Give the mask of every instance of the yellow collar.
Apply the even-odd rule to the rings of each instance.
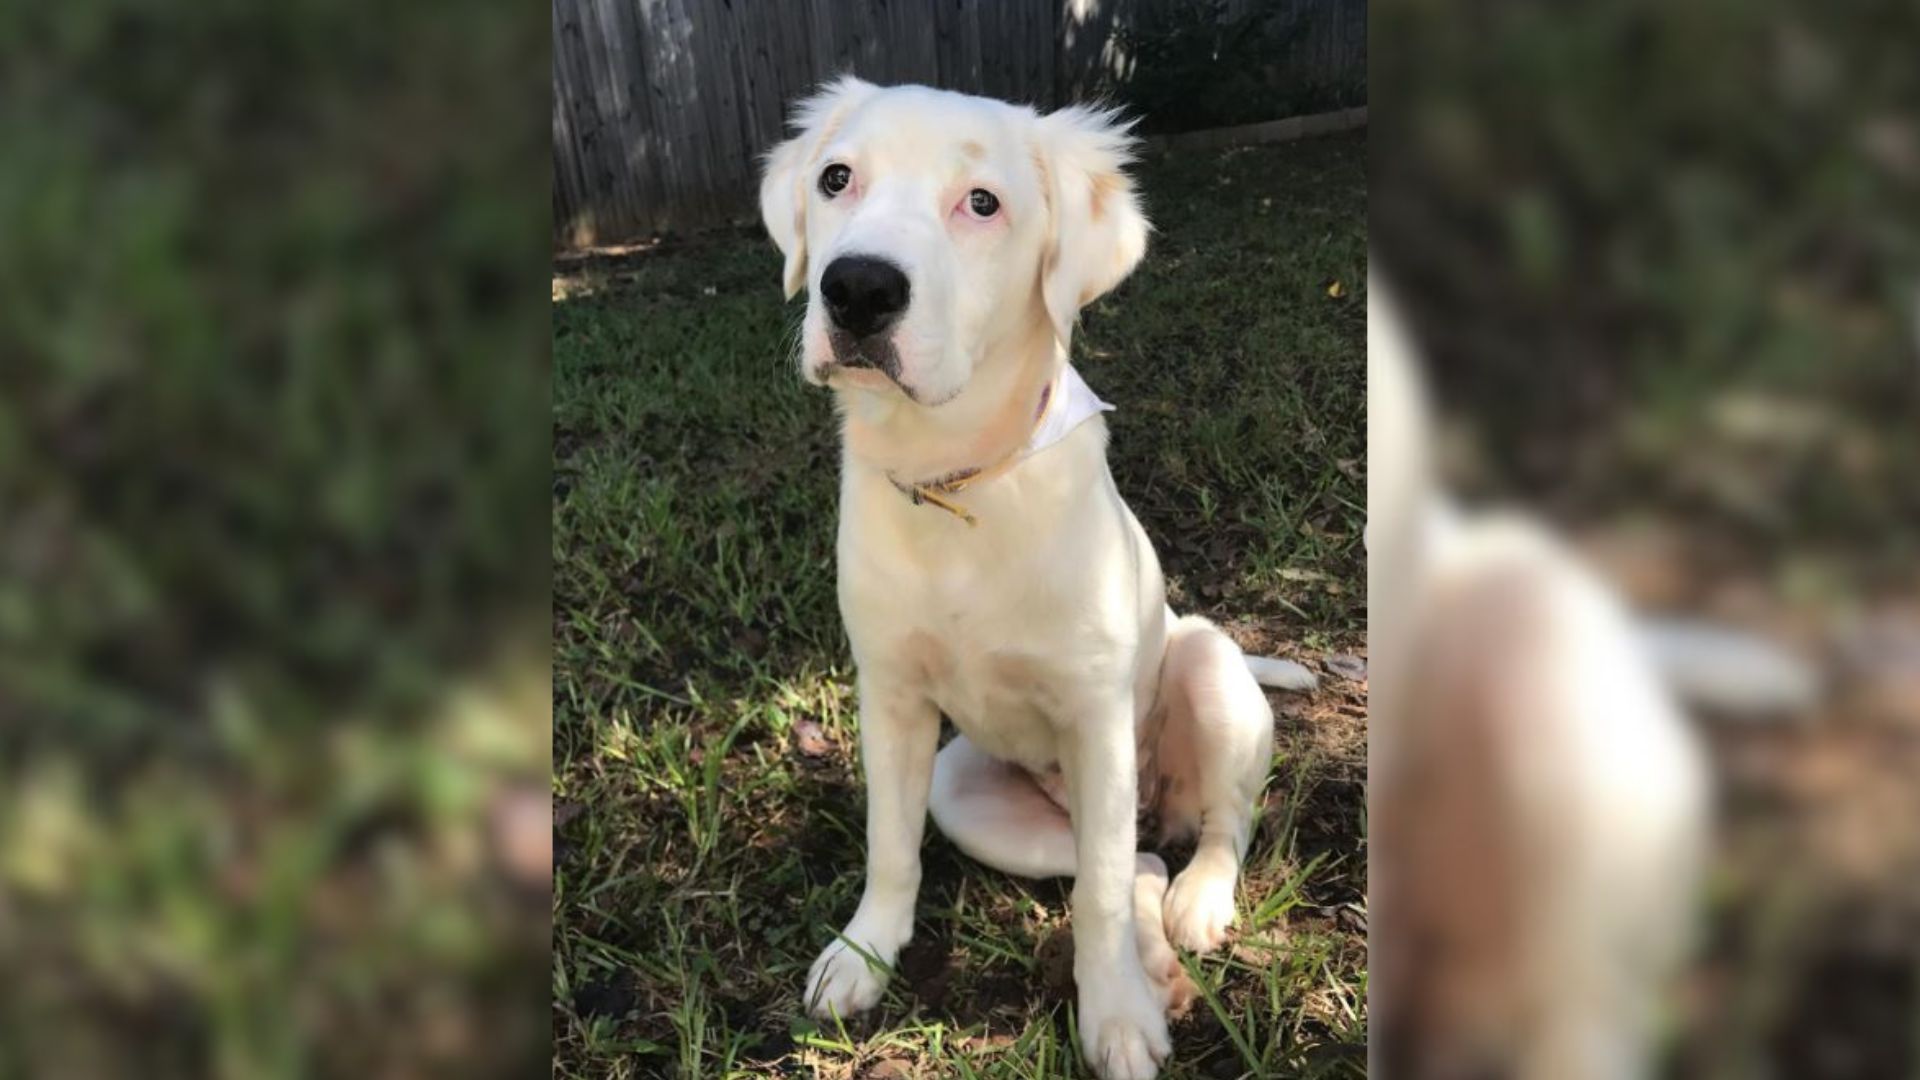
[[[886,474],[888,481],[915,505],[932,505],[962,520],[970,527],[978,526],[978,520],[970,511],[944,497],[961,492],[968,487],[994,478],[1008,471],[1022,460],[1033,447],[1033,434],[1042,428],[1057,398],[1060,380],[1056,377],[1043,388],[1028,437],[995,462],[987,466],[964,468],[927,481],[903,482],[890,472]]]
[[[1027,430],[1027,437],[992,464],[955,471],[944,476],[918,482],[907,482],[887,472],[887,480],[915,505],[937,505],[972,528],[980,522],[966,507],[946,498],[1001,475],[1022,461],[1034,450],[1035,434],[1043,428],[1060,394],[1062,380],[1057,377],[1041,388],[1041,402],[1033,411],[1033,427]]]

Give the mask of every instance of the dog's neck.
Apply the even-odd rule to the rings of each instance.
[[[874,469],[908,484],[970,470],[989,468],[1019,452],[1033,433],[1044,393],[1067,363],[1067,349],[1054,337],[1050,325],[1042,320],[983,354],[964,390],[938,407],[918,405],[897,393],[846,387],[835,392],[841,412],[844,454],[850,466]]]

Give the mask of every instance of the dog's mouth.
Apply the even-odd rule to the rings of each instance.
[[[818,369],[818,379],[823,384],[830,385],[837,381],[848,385],[871,389],[895,388],[917,403],[920,399],[915,390],[901,380],[901,365],[898,350],[891,336],[855,337],[835,327],[829,330],[827,338],[832,358]]]
[[[859,339],[836,327],[828,331],[828,342],[833,358],[831,366],[849,369],[867,369],[876,371],[897,383],[899,379],[900,365],[898,350],[891,335],[875,335]]]

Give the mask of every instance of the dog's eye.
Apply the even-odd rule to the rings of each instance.
[[[851,170],[847,165],[835,163],[825,167],[819,179],[818,186],[822,194],[828,198],[834,197],[846,188],[851,180]]]
[[[970,192],[968,205],[974,215],[983,219],[992,217],[998,210],[1000,205],[998,198],[991,193],[983,189],[975,189]]]

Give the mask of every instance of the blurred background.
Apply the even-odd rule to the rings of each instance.
[[[1549,520],[1643,611],[1708,618],[1791,646],[1829,681],[1818,706],[1762,722],[1699,717],[1719,779],[1719,839],[1707,886],[1707,938],[1663,1019],[1670,1076],[1914,1077],[1920,1064],[1920,592],[1920,65],[1920,6],[1869,5],[1452,2],[1413,0],[1375,8],[1370,243],[1429,359],[1433,392],[1446,416],[1442,453],[1455,488],[1473,501],[1519,503]]]
[[[546,588],[547,309],[537,290],[546,255],[546,30],[540,21],[467,5],[87,1],[0,9],[0,972],[0,1077],[230,1077],[519,1075],[543,1063],[549,831]]]

